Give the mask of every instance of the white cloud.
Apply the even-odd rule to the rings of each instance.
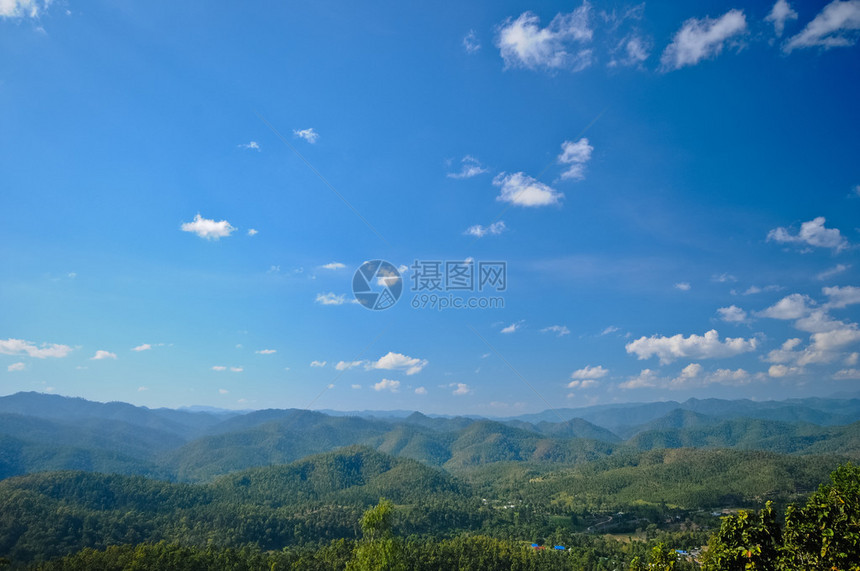
[[[846,365],[853,366],[857,364],[860,359],[860,353],[856,352],[853,352],[846,357],[844,362]]]
[[[648,388],[657,386],[658,378],[656,372],[650,369],[643,369],[637,376],[629,378],[628,380],[620,384],[619,388],[625,389]]]
[[[247,235],[250,236],[254,236],[259,233],[257,229],[252,228],[247,231]]]
[[[474,236],[478,238],[482,238],[486,235],[500,235],[506,228],[505,222],[500,220],[491,224],[488,226],[474,225],[468,228],[463,234]]]
[[[0,18],[22,18],[26,17],[33,18],[38,18],[41,12],[47,9],[50,5],[52,0],[0,0]]]
[[[777,364],[769,366],[768,375],[774,378],[782,378],[787,376],[791,376],[803,373],[803,369],[799,367],[782,365],[783,364]]]
[[[566,326],[562,325],[554,325],[539,330],[542,332],[551,332],[556,333],[556,337],[561,337],[570,334],[570,331]]]
[[[104,350],[97,350],[94,356],[89,360],[117,359],[117,354]]]
[[[720,54],[726,42],[733,37],[744,33],[747,28],[746,21],[743,11],[734,9],[717,19],[708,18],[687,20],[676,34],[672,42],[664,51],[661,57],[661,70],[666,71],[676,70],[689,65],[694,65],[704,59],[712,58]]]
[[[650,56],[651,44],[649,40],[635,33],[627,36],[621,40],[613,51],[613,56],[608,65],[609,67],[626,66],[640,66]],[[614,54],[621,54],[619,57]]]
[[[785,228],[779,227],[770,231],[767,236],[767,240],[782,243],[798,243],[818,247],[830,248],[838,252],[848,246],[847,240],[843,237],[838,229],[829,229],[824,226],[826,221],[824,217],[817,217],[812,220],[801,224],[801,228],[798,234],[794,235]]]
[[[713,329],[701,336],[693,334],[688,337],[684,337],[680,334],[669,337],[655,335],[650,337],[642,337],[632,342],[628,343],[625,347],[628,353],[635,354],[641,360],[656,356],[663,365],[680,358],[702,359],[728,357],[756,350],[757,344],[757,339],[730,338],[720,341],[718,332]]]
[[[851,305],[860,303],[860,287],[851,286],[837,287],[826,287],[822,289],[823,293],[831,300],[827,304],[828,307],[841,308]]]
[[[472,392],[472,389],[465,383],[453,383],[449,386],[455,388],[452,392],[453,395],[460,396],[468,394]]]
[[[227,367],[223,366],[213,366],[212,365],[211,370],[216,371],[226,371]]]
[[[620,331],[620,328],[616,326],[608,326],[599,334],[602,336],[610,334],[616,332]]]
[[[344,294],[337,295],[332,292],[324,293],[317,294],[315,301],[323,305],[343,305],[346,301]]]
[[[412,375],[421,371],[429,362],[424,360],[407,356],[400,353],[389,352],[385,355],[376,361],[368,364],[366,368],[373,369],[396,370],[405,370],[407,375]]]
[[[798,16],[797,12],[792,9],[789,3],[785,0],[777,0],[771,11],[765,19],[765,20],[773,23],[776,36],[781,37],[783,33],[786,21],[791,20],[796,20]]]
[[[310,367],[325,367],[325,366],[327,362],[325,361],[324,361],[315,360],[310,363]]]
[[[345,264],[338,262],[330,262],[330,263],[320,266],[324,269],[331,270],[338,270],[346,268]]]
[[[209,240],[216,240],[228,236],[237,229],[231,225],[226,220],[216,221],[213,219],[205,219],[198,213],[192,222],[184,223],[180,226],[182,231],[195,233],[200,237]]]
[[[148,387],[144,386],[139,386],[137,390],[139,392],[143,392],[149,390]]]
[[[584,69],[590,65],[592,60],[592,50],[583,46],[591,41],[593,32],[589,25],[590,6],[585,2],[582,6],[567,14],[557,14],[547,27],[540,29],[538,16],[530,12],[524,12],[515,20],[508,19],[500,26],[496,44],[505,63],[505,68],[550,69],[560,69],[565,68],[575,72]]]
[[[237,145],[241,148],[252,150],[257,150],[258,152],[261,148],[259,144],[255,141],[251,141],[247,144],[243,144]]]
[[[779,291],[784,288],[780,286],[776,285],[769,285],[762,287],[752,285],[746,290],[740,294],[744,296],[756,294],[763,292],[772,292]],[[737,295],[738,292],[735,290],[731,290],[732,295]]]
[[[217,391],[221,394],[229,394],[229,390],[221,388]]]
[[[351,387],[353,389],[360,389],[363,387],[359,384],[352,384]]]
[[[591,379],[587,379],[583,380],[575,380],[568,383],[567,388],[574,389],[576,388],[583,389],[591,388],[596,386],[600,383],[598,381]]]
[[[0,339],[0,354],[16,355],[25,354],[31,357],[43,359],[48,357],[57,358],[61,358],[67,356],[73,349],[67,345],[43,343],[40,347],[33,343],[23,340],[10,338],[5,340]]]
[[[805,295],[795,293],[785,297],[771,307],[757,313],[759,316],[776,319],[787,320],[799,319],[808,315],[815,302]]]
[[[610,371],[602,366],[587,366],[571,373],[570,378],[579,380],[590,379],[597,379],[605,377]]]
[[[274,349],[263,349],[259,350],[256,350],[255,353],[258,354],[265,355],[274,354],[278,351]]]
[[[335,366],[335,370],[342,371],[361,366],[367,363],[365,361],[360,360],[348,362],[344,361],[339,361]]]
[[[21,362],[18,362],[8,365],[7,370],[9,372],[17,371],[21,371],[25,369],[26,367],[25,363]]]
[[[810,338],[810,344],[803,349],[795,350],[801,343],[801,339],[790,339],[783,344],[781,348],[770,352],[765,358],[766,362],[781,364],[795,364],[801,367],[812,363],[830,363],[839,359],[844,355],[843,351],[849,346],[860,342],[860,330],[853,324],[840,324],[843,326],[825,331],[813,333]]]
[[[420,395],[426,395],[428,392],[426,388],[422,386],[415,388],[414,393]]]
[[[153,349],[152,348],[151,344],[150,344],[145,343],[140,345],[133,348],[131,349],[134,351],[139,352],[149,350]]]
[[[681,282],[674,284],[674,287],[682,291],[689,291],[691,288],[691,284],[688,282]]]
[[[746,312],[741,308],[734,305],[720,308],[716,311],[720,314],[720,319],[726,322],[735,323],[742,323],[747,321],[748,317]]]
[[[232,372],[243,372],[244,369],[241,367],[232,367],[231,365],[230,370]]]
[[[469,155],[466,155],[461,161],[461,171],[454,173],[448,173],[447,176],[454,179],[466,179],[488,172],[488,169],[482,165],[476,158]]]
[[[783,48],[785,52],[789,53],[797,48],[821,47],[827,49],[834,47],[845,47],[854,45],[857,40],[857,30],[860,30],[860,0],[853,0],[845,1],[835,0],[823,8],[821,12],[798,34],[788,40]]]
[[[511,324],[503,328],[500,332],[504,334],[508,334],[513,333],[520,329],[524,321],[522,320]]]
[[[293,130],[294,135],[303,139],[312,144],[316,143],[320,137],[318,133],[312,128],[300,130]]]
[[[584,178],[585,165],[590,161],[593,149],[587,138],[582,138],[575,142],[565,140],[562,144],[562,152],[557,159],[561,164],[569,165],[567,169],[561,175],[561,179],[569,179],[580,180]]]
[[[720,283],[735,282],[738,280],[734,275],[726,273],[716,274],[711,277],[712,281]]]
[[[839,264],[827,270],[821,272],[815,277],[819,280],[823,281],[842,273],[846,271],[851,268],[851,264]]]
[[[471,54],[475,53],[481,49],[481,45],[477,38],[476,34],[474,30],[470,30],[467,35],[463,38],[462,43],[464,49],[467,53]]]
[[[860,369],[853,368],[855,369],[842,369],[838,371],[834,374],[834,379],[845,380],[860,380]]]
[[[501,188],[500,194],[496,200],[526,207],[537,207],[558,204],[564,195],[551,187],[521,172],[511,174],[501,173],[493,179],[493,184]]]
[[[834,319],[825,311],[820,309],[811,311],[808,315],[797,320],[794,325],[798,330],[814,333],[831,331],[845,327],[847,324],[842,321]]]
[[[394,393],[399,391],[400,381],[387,379],[383,379],[379,382],[374,384],[373,389],[377,391],[388,390]]]

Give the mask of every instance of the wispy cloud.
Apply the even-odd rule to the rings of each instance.
[[[586,68],[592,63],[592,50],[586,46],[592,41],[593,31],[590,25],[590,5],[586,3],[569,13],[556,15],[547,27],[541,28],[538,16],[531,12],[525,12],[514,20],[508,19],[498,28],[497,46],[507,68],[547,69],[551,70],[566,69],[576,72]]]
[[[257,233],[258,235],[258,230],[252,228],[247,231],[247,235],[250,236],[255,236]]]
[[[342,305],[346,303],[345,294],[341,294],[339,295],[332,292],[322,293],[317,294],[315,301],[320,304],[325,305]]]
[[[470,30],[462,40],[462,44],[465,51],[470,54],[473,54],[479,51],[482,47],[480,43],[474,30]]]
[[[448,173],[447,177],[455,179],[467,179],[488,172],[488,169],[481,164],[474,156],[466,155],[461,161],[461,169],[457,172]]]
[[[243,144],[238,145],[240,148],[252,150],[260,151],[261,148],[259,144],[255,141],[250,141],[249,143]]]
[[[134,351],[138,352],[150,350],[152,349],[152,345],[147,343],[145,343],[140,345],[133,348],[132,347],[132,351]]]
[[[342,371],[361,366],[366,364],[368,362],[360,360],[355,361],[349,361],[351,362],[343,361],[339,361],[335,366],[335,370]]]
[[[524,322],[524,319],[519,321],[511,324],[501,329],[499,333],[506,334],[510,334],[515,332],[520,329]]]
[[[337,270],[346,268],[345,264],[338,262],[331,262],[321,266],[321,268],[329,270]]]
[[[421,395],[425,395],[429,393],[428,392],[426,388],[422,386],[418,387],[414,389],[415,394]]]
[[[555,333],[557,337],[565,336],[570,334],[570,331],[567,326],[563,325],[553,325],[544,328],[539,331],[544,332],[550,332]]]
[[[824,49],[853,46],[857,41],[858,36],[857,32],[860,28],[860,0],[851,0],[845,1],[835,0],[824,7],[820,13],[798,34],[789,39],[782,49],[787,53],[799,48],[806,48],[819,47]]]
[[[453,388],[452,394],[456,396],[461,396],[469,394],[473,392],[469,385],[465,383],[451,383],[448,388]]]
[[[837,265],[827,270],[821,272],[817,274],[816,278],[821,281],[829,279],[833,277],[846,271],[851,268],[851,264],[837,264]]]
[[[25,370],[26,366],[25,363],[21,362],[17,362],[7,366],[7,371],[10,372],[20,371]]]
[[[52,0],[0,0],[0,18],[38,18],[42,12],[50,6]]]
[[[191,222],[184,223],[180,226],[182,231],[195,233],[200,237],[209,240],[217,240],[222,237],[226,237],[236,230],[227,220],[216,221],[213,219],[205,219],[198,213]]]
[[[294,135],[305,140],[309,143],[314,144],[319,140],[320,136],[312,127],[307,129],[297,130],[293,130]]]
[[[481,238],[487,235],[500,235],[506,228],[505,222],[500,220],[489,225],[490,226],[474,225],[469,227],[463,234],[474,236],[478,238]]]
[[[721,53],[725,44],[731,39],[746,32],[747,28],[746,18],[742,10],[733,9],[717,19],[707,18],[697,19],[693,18],[686,21],[674,37],[673,41],[664,51],[661,57],[661,71],[668,71],[676,70],[686,66],[695,65],[704,59],[709,59],[715,57]]]
[[[258,354],[265,355],[274,354],[278,351],[274,349],[263,349],[259,350],[256,350],[255,353]]]
[[[34,343],[23,340],[10,338],[5,340],[0,339],[0,354],[15,355],[20,355],[25,354],[31,357],[42,359],[47,358],[62,358],[67,356],[73,349],[69,346],[60,344],[44,343],[38,346]]]
[[[326,363],[326,361],[315,360],[310,362],[310,367],[318,368],[325,367]]]
[[[682,291],[689,291],[691,288],[691,284],[688,282],[679,282],[674,284],[674,287]]]

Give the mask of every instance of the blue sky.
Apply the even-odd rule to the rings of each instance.
[[[775,399],[859,392],[860,172],[857,135],[860,118],[860,1],[726,3],[346,3],[172,3],[0,0],[0,394],[32,390],[152,406],[208,405],[229,408],[399,409],[506,416],[553,407],[700,397]],[[507,263],[503,308],[477,309],[413,309],[414,261]],[[403,295],[394,307],[375,312],[353,302],[352,276],[363,261],[379,259],[403,268]]]

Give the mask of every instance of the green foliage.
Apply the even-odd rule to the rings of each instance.
[[[786,512],[785,543],[783,562],[785,568],[860,570],[860,467],[848,463],[840,467],[831,474],[831,485],[821,485],[817,491],[811,495],[804,507],[791,506]]]

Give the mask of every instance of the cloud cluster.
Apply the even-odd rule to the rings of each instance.
[[[198,213],[191,222],[184,223],[180,226],[182,231],[195,233],[200,237],[209,240],[217,240],[223,237],[226,237],[236,230],[227,220],[216,221],[213,219],[205,219]]]
[[[642,337],[625,345],[627,353],[634,354],[641,360],[657,356],[662,364],[668,364],[679,358],[702,359],[729,357],[752,351],[757,348],[757,341],[754,337],[749,339],[739,338],[730,338],[720,341],[718,331],[710,330],[702,336],[693,334],[688,337],[679,334],[669,337],[655,335],[650,337]]]
[[[400,353],[390,352],[377,360],[369,363],[368,368],[372,369],[395,370],[404,370],[407,375],[412,375],[418,373],[430,363],[425,359],[413,358]]]
[[[590,145],[588,139],[584,137],[575,142],[565,140],[562,144],[562,152],[558,157],[558,161],[562,164],[567,166],[566,170],[562,173],[561,178],[566,179],[580,180],[584,178],[585,165],[590,161],[593,150],[593,146]]]
[[[73,350],[70,346],[59,344],[42,343],[39,347],[34,343],[23,340],[10,338],[5,340],[0,339],[0,354],[15,355],[21,355],[25,354],[31,357],[42,359],[47,358],[61,358],[65,357]]]
[[[546,27],[541,28],[538,16],[530,12],[525,12],[514,20],[508,19],[499,27],[496,44],[507,68],[547,69],[568,69],[572,71],[579,71],[589,66],[592,61],[592,50],[586,46],[592,41],[593,31],[589,23],[591,10],[589,4],[585,3],[570,13],[556,15]]]
[[[782,227],[775,228],[768,233],[767,240],[780,243],[795,244],[832,249],[838,252],[848,247],[848,242],[841,234],[839,229],[825,227],[825,217],[817,217],[812,220],[801,224],[800,231],[796,234],[792,234],[790,230]]]

